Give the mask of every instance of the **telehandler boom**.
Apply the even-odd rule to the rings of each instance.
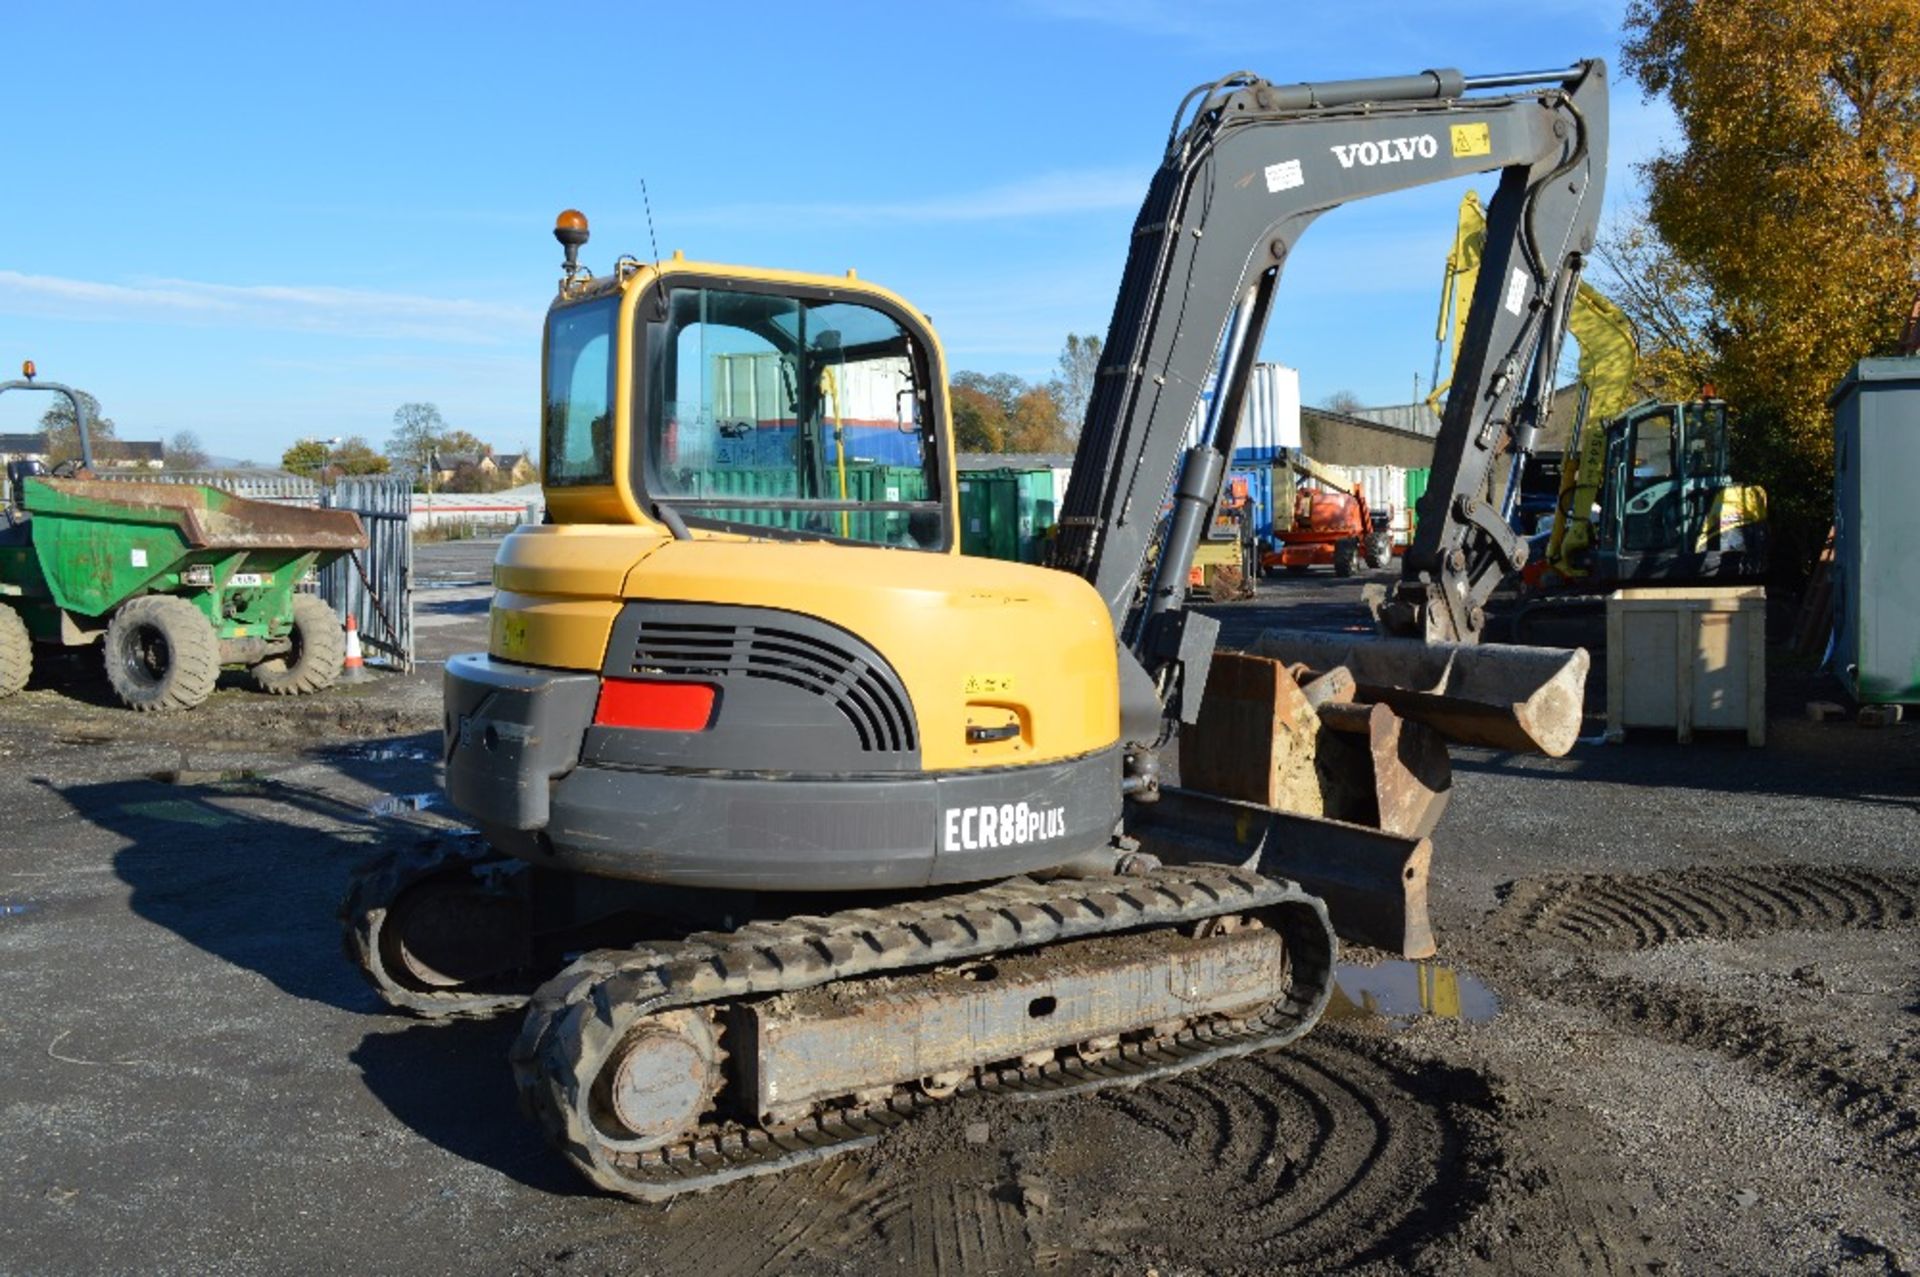
[[[542,466],[551,523],[511,534],[496,558],[489,652],[450,660],[445,680],[447,794],[483,835],[389,857],[357,878],[345,907],[349,948],[388,1002],[427,1016],[528,1007],[512,1058],[523,1101],[567,1159],[603,1188],[652,1199],[836,1153],[959,1091],[1063,1091],[1146,1079],[1291,1041],[1314,1025],[1329,997],[1336,934],[1418,956],[1432,952],[1424,899],[1430,830],[1446,794],[1445,733],[1564,752],[1578,723],[1585,653],[1535,653],[1518,667],[1493,650],[1382,642],[1336,666],[1323,647],[1268,636],[1272,659],[1245,657],[1303,731],[1316,723],[1357,743],[1354,781],[1304,813],[1171,787],[1170,741],[1200,752],[1217,623],[1184,607],[1189,570],[1221,484],[1246,383],[1286,257],[1321,212],[1369,195],[1499,168],[1502,182],[1420,539],[1394,606],[1407,633],[1471,640],[1489,566],[1520,551],[1472,501],[1503,433],[1527,442],[1599,203],[1606,117],[1603,66],[1589,61],[1560,72],[1470,79],[1455,72],[1281,87],[1242,73],[1203,88],[1183,106],[1140,215],[1068,491],[1058,570],[959,556],[953,444],[943,353],[925,318],[901,297],[863,281],[693,262],[622,260],[602,279],[579,267],[586,219],[562,213],[565,274],[547,320]],[[1180,451],[1201,388],[1217,364],[1221,387],[1199,446]],[[1169,484],[1175,509],[1144,598],[1139,584]]]

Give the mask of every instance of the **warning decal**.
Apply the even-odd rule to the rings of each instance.
[[[1491,151],[1490,132],[1489,126],[1485,121],[1450,126],[1452,155],[1461,158],[1489,155]]]

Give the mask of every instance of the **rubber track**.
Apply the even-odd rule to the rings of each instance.
[[[526,1006],[527,992],[421,988],[387,969],[381,939],[392,906],[410,886],[453,869],[473,873],[512,870],[520,864],[493,850],[479,837],[431,837],[362,865],[354,873],[339,912],[343,927],[343,946],[348,958],[389,1005],[427,1019],[485,1017]]]
[[[1920,917],[1920,881],[1908,876],[1841,867],[1775,866],[1631,876],[1593,875],[1523,881],[1513,886],[1492,925],[1494,936],[1515,936],[1586,949],[1641,950],[1685,939],[1741,939],[1787,930],[1875,929],[1911,925]]]
[[[955,1093],[1073,1092],[1145,1080],[1293,1041],[1311,1028],[1327,1005],[1335,943],[1323,903],[1294,884],[1220,866],[1182,866],[1143,876],[1037,882],[1021,878],[964,894],[888,907],[753,923],[730,933],[701,933],[682,943],[586,954],[536,992],[511,1056],[522,1103],[552,1141],[589,1179],[607,1190],[655,1200],[752,1175],[776,1171],[858,1147],[937,1100],[904,1086],[872,1104],[819,1111],[800,1123],[773,1129],[716,1123],[683,1142],[643,1153],[610,1148],[585,1113],[593,1081],[635,1022],[664,1010],[809,988],[840,980],[920,968],[1095,935],[1193,923],[1214,916],[1277,910],[1289,951],[1291,987],[1259,1017],[1235,1026],[1212,1022],[1190,1027],[1169,1038],[1128,1044],[1093,1060],[1063,1057],[1033,1068],[978,1069]]]

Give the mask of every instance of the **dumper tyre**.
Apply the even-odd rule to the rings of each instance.
[[[340,622],[330,606],[316,595],[295,594],[292,605],[291,650],[283,655],[270,658],[251,667],[252,677],[260,690],[273,695],[303,695],[325,690],[336,682],[343,668],[345,657],[345,635]]]
[[[0,603],[0,698],[8,697],[24,689],[30,678],[32,666],[32,643],[21,616],[10,606]]]
[[[1365,559],[1369,567],[1378,569],[1387,565],[1391,558],[1392,548],[1389,534],[1383,531],[1378,531],[1369,536],[1365,544]]]
[[[209,620],[187,599],[170,595],[147,595],[130,600],[114,613],[105,636],[105,664],[108,678],[123,703],[140,713],[190,709],[204,701],[215,688],[220,669],[218,638]]]
[[[1358,549],[1358,542],[1354,538],[1341,539],[1335,546],[1332,555],[1332,565],[1335,576],[1343,578],[1350,577],[1354,574]]]

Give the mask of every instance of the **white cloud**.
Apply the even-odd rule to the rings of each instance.
[[[86,321],[321,332],[378,339],[406,338],[466,344],[495,345],[526,341],[539,322],[539,309],[469,300],[316,285],[237,285],[165,278],[143,278],[117,283],[0,270],[0,312]]]

